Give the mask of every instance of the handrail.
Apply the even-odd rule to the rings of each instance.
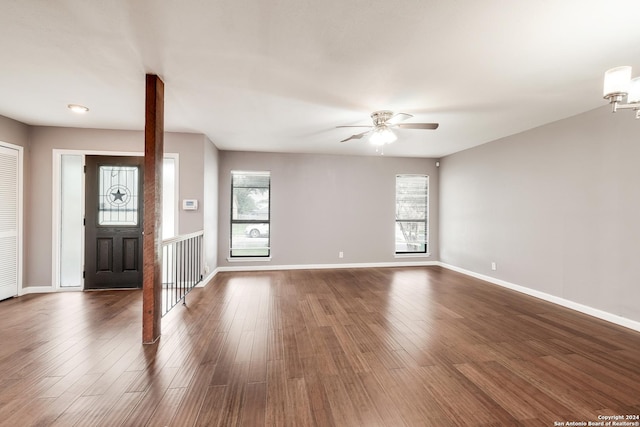
[[[162,246],[174,243],[179,241],[186,240],[190,238],[198,236],[202,236],[205,232],[203,230],[191,233],[177,236],[162,240]]]
[[[186,296],[203,278],[203,231],[191,233],[163,240],[162,245],[162,317],[182,300],[186,306]]]

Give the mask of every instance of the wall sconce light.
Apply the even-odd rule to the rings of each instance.
[[[640,77],[631,78],[632,70],[632,66],[621,66],[605,71],[603,96],[606,100],[607,98],[612,105],[612,112],[616,112],[619,109],[633,109],[636,113],[636,119],[640,118]],[[626,96],[626,103],[622,102]]]

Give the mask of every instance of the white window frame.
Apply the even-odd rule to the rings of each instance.
[[[420,221],[425,221],[425,242],[424,251],[414,252],[397,252],[395,246],[395,235],[398,221],[397,216],[394,221],[394,253],[396,258],[430,257],[430,220],[429,216],[430,206],[430,182],[429,175],[425,174],[402,174],[400,173],[396,175],[395,187],[394,185],[395,194],[394,211],[397,211],[397,183],[399,178],[404,177],[422,177],[426,178],[426,202],[425,219],[408,219],[403,221],[410,221],[415,222]]]
[[[229,221],[229,255],[227,259],[229,262],[246,261],[270,261],[272,252],[271,247],[271,180],[271,171],[245,170],[232,170],[230,173],[230,208],[229,212],[230,216]],[[234,220],[233,215],[233,194],[234,189],[233,178],[234,174],[267,174],[269,177],[269,197],[268,220],[262,220],[250,221],[244,220]],[[233,241],[232,237],[233,233],[233,226],[235,222],[237,224],[244,223],[248,224],[253,223],[258,223],[262,224],[267,223],[269,227],[268,247],[262,248],[267,250],[267,255],[233,255],[233,250],[238,248],[233,248]]]

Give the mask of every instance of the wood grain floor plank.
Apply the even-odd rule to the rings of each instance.
[[[208,386],[195,426],[203,427],[210,427],[223,425],[221,421],[223,417],[227,399],[227,386],[222,385]]]
[[[248,382],[265,382],[267,374],[267,362],[268,352],[267,348],[268,344],[268,331],[265,324],[263,327],[257,328],[253,334],[253,341],[251,347],[251,352],[249,366],[249,373]]]
[[[598,410],[601,405],[594,405],[594,403],[581,387],[581,384],[572,380],[570,376],[561,371],[557,370],[550,364],[538,359],[528,360],[511,359],[509,360],[501,360],[500,363],[507,367],[515,376],[518,376],[536,387],[565,407],[570,408],[575,413],[581,414],[586,417],[597,418]]]
[[[185,396],[176,411],[175,420],[178,420],[185,425],[194,425],[198,418],[200,412],[215,369],[216,365],[212,364],[200,365],[194,373],[191,381],[186,388]]]
[[[309,405],[315,426],[325,426],[330,427],[335,425],[331,410],[331,406],[322,380],[327,374],[323,367],[324,365],[318,362],[319,359],[324,359],[324,356],[319,356],[308,358],[302,361],[304,373],[305,385],[308,396]]]
[[[286,389],[287,397],[286,399],[287,405],[285,409],[285,413],[286,425],[293,426],[311,426],[315,425],[311,410],[311,406],[308,397],[308,392],[304,378],[293,377],[295,378],[287,378],[286,383]]]
[[[227,387],[225,404],[222,408],[222,417],[219,423],[224,426],[240,425],[243,409],[243,405],[249,384],[248,382],[249,362],[242,362],[232,365],[230,378]]]
[[[387,390],[379,384],[371,373],[364,372],[357,374],[362,385],[372,402],[381,420],[381,425],[392,426],[403,426],[408,425],[402,417],[401,411],[399,407],[395,405],[389,395]]]
[[[158,404],[156,410],[146,424],[148,427],[161,427],[171,425],[175,418],[175,425],[184,421],[175,417],[180,404],[186,392],[186,388],[168,388]]]
[[[596,421],[599,414],[640,413],[640,333],[438,267],[399,267],[385,268],[218,273],[208,286],[192,291],[185,306],[180,305],[163,318],[163,336],[151,346],[140,345],[140,291],[117,291],[31,295],[0,302],[0,426],[141,426],[348,426],[542,426],[569,420]]]
[[[104,415],[101,419],[96,421],[96,426],[103,427],[121,426],[130,425],[136,425],[136,419],[129,418],[130,415],[139,404],[145,396],[145,392],[125,392],[120,397],[108,413]],[[148,420],[139,419],[137,425],[143,425]]]
[[[12,425],[22,425],[46,426],[50,425],[68,409],[78,397],[83,395],[84,391],[88,389],[95,381],[98,374],[86,374],[81,377],[61,394],[54,398],[40,398],[31,400],[31,403],[24,408],[28,413],[28,418],[34,421],[30,423],[21,418],[20,422]],[[12,426],[11,421],[7,419],[7,424]]]
[[[241,425],[250,426],[265,426],[266,410],[266,382],[249,382],[246,387],[246,391],[244,396],[244,400],[241,405],[239,417]]]
[[[94,412],[99,400],[99,396],[80,396],[74,401],[72,405],[51,424],[51,426],[60,427],[66,427],[85,424],[86,425],[93,423],[91,422],[99,415]]]
[[[282,426],[286,425],[287,393],[287,382],[285,368],[283,359],[279,360],[272,360],[268,361],[267,366],[266,401],[266,408],[265,421],[267,426]]]
[[[554,419],[553,414],[570,414],[572,410],[558,403],[531,384],[523,380],[495,362],[473,363],[457,365],[456,369],[460,372],[499,405],[517,419],[521,420],[537,418],[542,419]],[[518,405],[513,405],[513,402],[518,402]]]

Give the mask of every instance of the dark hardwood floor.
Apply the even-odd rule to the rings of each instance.
[[[4,426],[145,426],[280,426],[429,426],[554,426],[554,422],[599,421],[599,416],[640,415],[640,333],[636,332],[437,267],[286,271],[219,274],[207,287],[193,290],[186,307],[178,306],[163,319],[163,334],[157,345],[141,346],[141,291],[116,291],[32,295],[0,302],[0,424]]]

